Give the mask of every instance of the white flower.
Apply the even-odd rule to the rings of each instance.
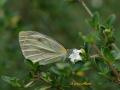
[[[81,58],[80,53],[83,53],[84,50],[83,49],[77,50],[79,49],[73,49],[73,50],[69,57],[67,57],[71,59],[69,60],[73,63],[78,62],[76,61],[81,61],[82,60],[82,56]]]

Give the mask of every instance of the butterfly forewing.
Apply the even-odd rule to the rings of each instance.
[[[31,61],[35,63],[35,62],[39,62],[41,64],[45,64],[43,65],[48,64],[54,62],[55,62],[57,61],[53,59],[60,57],[64,57],[65,59],[66,55],[66,49],[60,44],[54,40],[47,36],[37,32],[33,31],[21,31],[19,34],[19,40],[20,44],[23,54],[24,55],[26,59],[30,59]]]

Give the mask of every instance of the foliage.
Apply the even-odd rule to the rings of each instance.
[[[93,3],[94,0],[90,0],[83,2],[83,0],[50,0],[52,1],[44,0],[1,0],[0,3],[0,76],[0,80],[1,90],[28,90],[26,89],[33,90],[70,90],[104,90],[108,89],[113,90],[119,90],[120,86],[120,56],[120,51],[118,45],[120,44],[119,39],[119,32],[115,33],[115,32],[119,27],[119,22],[114,18],[116,18],[115,14],[111,14],[106,12],[108,9],[107,5],[111,7],[109,9],[115,11],[119,5],[114,0],[108,1],[103,2],[108,4],[100,7],[90,6],[90,1]],[[24,60],[19,46],[18,37],[18,33],[23,30],[33,30],[45,33],[50,36],[56,37],[56,40],[61,41],[66,47],[71,48],[81,48],[85,50],[84,54],[82,56],[83,60],[74,64],[70,62],[67,58],[65,62],[60,62],[47,65],[41,67],[38,63],[34,64],[28,60]],[[88,6],[93,10],[97,10],[99,12],[92,13],[86,5],[85,2],[87,2]],[[87,14],[90,14],[90,17],[87,17]],[[114,28],[114,21],[116,26]],[[103,14],[101,10],[104,10]],[[86,10],[88,12],[83,12]],[[109,17],[106,19],[107,15]]]

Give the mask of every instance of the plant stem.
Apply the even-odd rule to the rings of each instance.
[[[94,44],[93,45],[93,46],[98,53],[99,53],[109,66],[112,71],[117,78],[118,81],[120,81],[120,76],[118,72],[113,66],[111,62],[108,62],[111,60],[109,60],[105,57],[103,53],[102,54],[98,47]]]
[[[35,81],[31,81],[25,85],[24,88],[27,88],[31,86],[34,82]]]
[[[78,0],[78,2],[80,2],[87,12],[91,17],[93,17],[93,13],[91,11],[87,6],[83,0]]]
[[[97,54],[93,55],[92,55],[89,57],[93,59],[94,58],[96,58],[100,56]]]
[[[94,42],[93,46],[98,53],[99,55],[100,53],[100,56],[104,57],[103,58],[107,63],[114,74],[117,78],[118,81],[120,81],[120,76],[118,72],[113,66],[111,62],[109,62],[109,60],[102,54],[104,53],[101,53],[101,52],[98,47],[97,47],[95,43]],[[85,0],[78,0],[82,5],[90,16],[91,17],[93,17],[93,13],[91,11],[87,6],[84,1]],[[118,49],[117,47],[114,43],[113,46],[117,51],[119,51],[119,47]]]

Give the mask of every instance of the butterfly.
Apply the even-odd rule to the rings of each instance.
[[[41,65],[45,65],[47,64],[56,62],[62,59],[64,60],[66,58],[67,54],[67,50],[59,43],[51,38],[52,37],[47,36],[35,31],[21,31],[19,34],[19,41],[22,52],[25,58],[30,60],[34,63],[38,63],[37,62]]]
[[[69,55],[69,58],[68,56],[68,50],[63,47],[65,46],[63,46],[59,43],[50,37],[35,31],[21,31],[19,34],[19,41],[22,52],[25,58],[30,60],[34,63],[38,63],[37,62],[41,65],[44,65],[56,62],[61,60],[65,60],[67,56],[70,60],[73,64],[74,63],[78,61],[82,60],[81,56],[78,54],[82,51],[81,50],[73,49],[72,53]]]

